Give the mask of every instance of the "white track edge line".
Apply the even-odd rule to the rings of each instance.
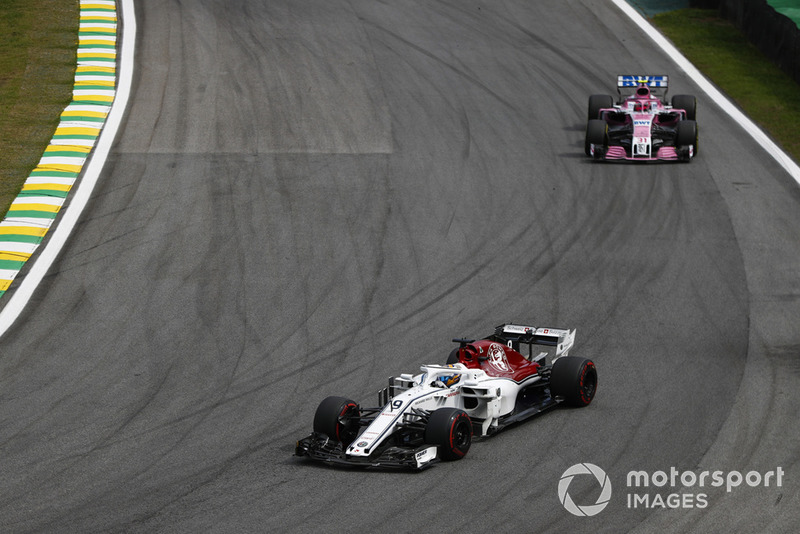
[[[136,23],[133,0],[120,0],[122,16],[122,48],[118,64],[119,82],[116,95],[104,127],[100,134],[98,141],[85,169],[83,177],[49,240],[29,271],[0,312],[0,338],[7,331],[20,315],[32,296],[35,290],[54,262],[76,225],[80,216],[87,204],[96,185],[120,126],[126,109],[132,84],[136,31]]]
[[[799,185],[800,183],[800,167],[776,144],[769,137],[763,130],[741,111],[704,76],[700,72],[691,62],[637,11],[625,0],[610,0],[650,37],[709,97],[717,103],[719,107],[735,121],[780,164]]]

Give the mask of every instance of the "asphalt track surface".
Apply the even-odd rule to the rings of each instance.
[[[131,106],[103,176],[79,226],[22,317],[0,342],[0,524],[5,532],[490,531],[793,532],[800,521],[800,387],[800,195],[797,184],[713,104],[699,94],[700,156],[689,165],[594,164],[582,155],[587,95],[611,91],[618,73],[669,73],[673,94],[699,92],[635,26],[608,2],[591,0],[393,2],[320,0],[259,2],[150,0],[138,3],[139,44]],[[446,359],[452,336],[486,336],[496,324],[509,320],[578,329],[575,354],[594,358],[601,378],[597,398],[587,409],[559,410],[475,443],[466,459],[415,474],[322,468],[292,456],[294,441],[308,433],[317,403],[328,394],[342,394],[370,406],[388,376]],[[626,473],[671,469],[786,471],[782,487],[703,488],[709,507],[674,510],[627,508]],[[574,518],[558,503],[557,484],[566,467],[591,461],[606,470],[615,490],[608,508],[593,518]],[[579,477],[569,489],[575,502],[593,504],[600,487]]]

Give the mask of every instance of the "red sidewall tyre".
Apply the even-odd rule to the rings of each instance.
[[[346,446],[350,444],[358,435],[360,410],[358,405],[354,401],[342,397],[330,396],[321,402],[315,414],[313,428],[315,432],[326,435],[331,439],[341,442]]]
[[[597,372],[594,363],[590,360],[577,357],[564,356],[556,360],[551,371],[551,395],[562,397],[566,404],[579,407],[589,405],[592,401],[597,389]]]
[[[463,458],[467,453],[470,447],[473,432],[472,423],[467,413],[462,410],[454,408],[440,408],[432,413],[425,430],[425,442],[430,444],[437,445],[439,457],[444,460],[451,461]]]

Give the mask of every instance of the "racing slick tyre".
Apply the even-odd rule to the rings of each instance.
[[[581,407],[591,404],[597,388],[597,374],[595,364],[590,360],[577,357],[565,356],[556,360],[551,370],[551,395],[562,397],[567,405]]]
[[[449,365],[460,363],[459,354],[459,348],[456,348],[451,351],[447,359],[446,364]]]
[[[590,145],[592,144],[601,146],[607,149],[608,143],[608,127],[605,121],[598,119],[593,119],[588,121],[585,139],[585,153],[588,157],[592,155]]]
[[[425,429],[424,438],[426,443],[437,446],[439,457],[447,461],[462,459],[467,453],[470,447],[473,431],[471,419],[465,411],[455,408],[441,408],[436,410],[431,414]]]
[[[676,95],[672,97],[672,108],[681,109],[685,110],[687,120],[696,120],[696,98],[691,95]]]
[[[696,122],[693,120],[685,120],[678,123],[676,131],[675,145],[679,152],[684,147],[688,153],[688,148],[691,144],[694,148],[693,151],[693,155],[696,156],[698,152],[698,128]]]
[[[326,435],[333,440],[341,442],[344,446],[348,445],[358,436],[360,412],[358,405],[354,401],[341,397],[331,396],[324,399],[318,407],[314,417],[313,428],[314,432]]]
[[[588,120],[596,119],[600,119],[600,109],[608,108],[612,108],[614,104],[613,96],[607,95],[592,95],[589,97],[588,112]]]

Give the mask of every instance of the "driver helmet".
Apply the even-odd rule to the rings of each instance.
[[[649,111],[651,106],[650,102],[649,100],[651,96],[649,88],[646,84],[640,84],[636,91],[635,96],[634,111]]]
[[[455,374],[453,375],[439,376],[438,381],[441,381],[444,386],[449,387],[459,382],[461,377],[461,374]]]

